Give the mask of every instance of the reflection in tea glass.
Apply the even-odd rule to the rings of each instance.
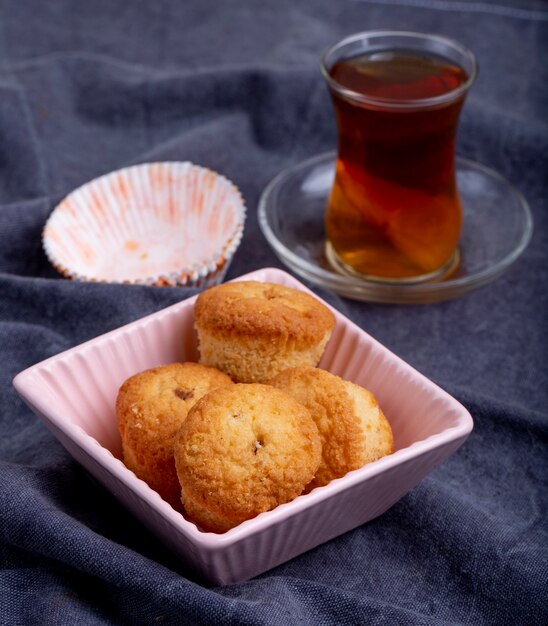
[[[467,93],[476,76],[477,67],[474,55],[458,43],[443,37],[410,32],[374,31],[350,36],[327,50],[322,58],[322,70],[333,100],[338,131],[338,148],[335,179],[328,202],[325,219],[327,236],[326,255],[330,263],[340,272],[384,282],[417,282],[441,278],[451,273],[458,265],[458,241],[461,228],[462,214],[455,174],[455,142],[459,115]]]

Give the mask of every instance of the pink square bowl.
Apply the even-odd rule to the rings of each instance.
[[[335,310],[337,324],[319,366],[370,389],[376,396],[393,429],[395,450],[392,454],[246,522],[223,534],[202,532],[174,509],[122,464],[120,439],[114,412],[115,400],[119,387],[124,380],[138,371],[174,361],[197,360],[198,355],[193,322],[193,297],[77,346],[26,369],[15,377],[13,384],[23,399],[44,422],[72,456],[112,493],[146,526],[201,575],[217,584],[235,583],[253,577],[380,515],[396,502],[461,445],[472,430],[472,417],[462,405]],[[302,284],[285,272],[275,269],[262,269],[237,279],[273,282],[308,291]]]

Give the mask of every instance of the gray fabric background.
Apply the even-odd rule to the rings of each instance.
[[[437,0],[268,2],[131,1],[5,0],[0,5],[0,566],[0,624],[541,624],[547,623],[547,355],[548,181],[547,77],[548,7],[546,2]],[[39,246],[41,229],[52,208],[68,192],[89,179],[128,164],[156,160],[190,160],[224,173],[241,188],[249,209],[245,235],[228,277],[266,266],[280,266],[257,228],[256,207],[261,190],[279,170],[335,146],[335,130],[329,100],[317,66],[321,50],[346,34],[372,28],[414,29],[454,36],[477,53],[481,71],[462,115],[458,153],[497,169],[527,196],[535,221],[533,240],[521,259],[498,281],[458,300],[426,306],[401,307],[356,303],[318,290],[322,296],[408,362],[460,399],[474,415],[475,429],[465,446],[383,516],[247,583],[216,589],[198,580],[103,489],[94,483],[18,398],[10,383],[18,371],[62,350],[184,298],[187,290],[68,283],[57,276]]]

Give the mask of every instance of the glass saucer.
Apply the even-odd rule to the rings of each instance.
[[[311,282],[348,298],[364,301],[387,303],[426,303],[454,298],[486,284],[498,277],[518,258],[530,241],[533,227],[532,218],[527,202],[518,190],[496,172],[480,164],[461,158],[456,159],[457,178],[463,209],[463,229],[459,243],[460,265],[448,278],[419,283],[395,284],[368,280],[336,272],[328,262],[325,253],[324,210],[334,177],[336,152],[329,152],[310,159],[284,171],[274,178],[264,190],[259,203],[258,217],[261,230],[277,255],[292,271]]]

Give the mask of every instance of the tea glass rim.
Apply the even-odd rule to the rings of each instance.
[[[340,40],[326,49],[321,56],[320,67],[325,80],[331,89],[346,99],[364,104],[380,106],[390,109],[421,109],[439,106],[453,101],[467,92],[476,79],[478,71],[478,64],[474,53],[457,41],[445,36],[415,31],[395,30],[371,30],[352,34]],[[426,98],[397,100],[388,98],[381,98],[364,94],[345,87],[332,77],[329,71],[336,61],[329,63],[328,59],[338,51],[361,40],[367,43],[370,40],[382,38],[399,38],[403,41],[407,40],[409,42],[430,41],[456,51],[466,59],[470,65],[470,71],[463,67],[467,72],[467,80],[455,89],[440,95]],[[426,48],[415,47],[411,50],[433,51]],[[352,55],[344,56],[340,59],[352,58]],[[364,46],[362,52],[366,52],[369,46]],[[440,56],[446,56],[439,52]]]

